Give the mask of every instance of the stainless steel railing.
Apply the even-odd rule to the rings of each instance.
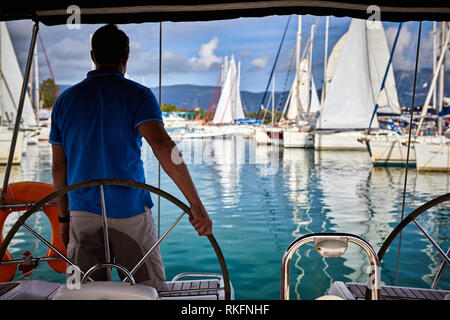
[[[367,286],[371,291],[371,300],[379,300],[380,280],[380,270],[379,261],[376,253],[369,243],[363,239],[354,235],[342,233],[330,234],[332,233],[317,233],[301,237],[292,242],[286,251],[282,259],[281,282],[280,296],[281,300],[289,300],[289,267],[293,254],[302,246],[308,243],[314,242],[316,251],[324,257],[329,258],[339,257],[345,253],[349,242],[360,246],[365,252],[368,255],[371,266],[371,270]]]

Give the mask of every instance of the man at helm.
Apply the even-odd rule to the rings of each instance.
[[[162,167],[175,183],[189,202],[193,217],[190,222],[201,237],[212,233],[212,222],[198,195],[185,163],[171,160],[171,155],[180,153],[164,128],[160,106],[150,89],[124,77],[129,55],[129,37],[114,25],[110,24],[97,29],[92,38],[91,57],[96,66],[95,70],[89,72],[84,80],[63,92],[56,101],[52,112],[50,142],[52,146],[52,175],[55,190],[76,183],[89,180],[107,178],[125,179],[145,183],[144,171],[141,155],[142,136],[148,142]],[[104,193],[108,223],[111,257],[119,264],[131,270],[156,241],[155,227],[151,211],[153,203],[149,193],[141,189],[119,186],[104,186]],[[101,216],[102,212],[100,192],[98,186],[79,189],[57,199],[62,237],[67,249],[68,257],[85,272],[95,264],[106,262],[105,257]],[[165,290],[165,274],[160,252],[158,247],[134,275],[136,282],[148,284],[159,290]],[[106,279],[105,269],[99,269],[92,274],[93,279]]]

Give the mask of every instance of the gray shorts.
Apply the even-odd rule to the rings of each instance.
[[[145,212],[136,216],[121,219],[109,218],[107,220],[109,235],[111,259],[116,263],[121,265],[131,271],[135,266],[157,241],[155,226],[152,214],[150,208],[145,208]],[[102,216],[84,211],[70,211],[70,239],[67,250],[68,257],[85,272],[95,264],[106,262],[103,235],[103,231]],[[133,276],[136,282],[149,285],[160,291],[166,289],[164,268],[159,247],[157,247]],[[95,280],[106,280],[106,269],[100,269],[93,272],[90,277]],[[119,271],[119,275],[123,280],[124,276],[123,273]]]

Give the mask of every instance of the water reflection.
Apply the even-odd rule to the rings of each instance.
[[[214,222],[214,234],[225,256],[237,299],[279,299],[281,259],[285,250],[294,239],[305,234],[321,232],[348,232],[366,239],[377,251],[387,236],[400,220],[405,168],[372,167],[368,155],[364,152],[319,152],[306,149],[285,149],[273,146],[256,145],[253,139],[234,137],[225,139],[194,140],[178,142],[200,195]],[[317,254],[312,246],[307,246],[295,254],[291,267],[291,298],[312,299],[324,294],[334,280],[366,282],[368,261],[364,253],[354,245],[349,245],[349,251],[340,258],[326,259]],[[183,220],[163,243],[162,250],[168,278],[180,272],[193,271],[216,272],[218,265],[208,243],[197,237],[189,223]],[[429,287],[442,259],[415,226],[410,226],[403,232],[399,284],[412,286]],[[438,173],[419,173],[415,170],[409,170],[406,192],[405,215],[429,200],[450,191],[450,175]],[[21,165],[12,167],[11,182],[27,180],[51,182],[51,148],[46,144],[29,147]],[[418,221],[445,251],[450,245],[448,216],[450,204],[443,204],[419,217]],[[158,186],[158,163],[148,145],[143,143],[142,155],[147,183]],[[395,241],[382,263],[382,282],[394,285],[397,251],[397,244]],[[28,232],[21,229],[9,249],[16,257],[26,249],[37,249]],[[180,210],[162,201],[162,231],[172,223]],[[184,197],[168,176],[161,170],[160,188],[184,201]],[[32,227],[50,237],[50,232],[46,217],[35,215]],[[441,287],[449,289],[450,281],[447,271],[441,281]],[[9,228],[14,219],[12,214],[4,228]],[[0,167],[0,176],[3,180],[5,167]],[[155,208],[153,212],[156,221],[157,203],[154,195]],[[52,279],[54,272],[48,269],[48,276]]]
[[[400,168],[372,168],[365,153],[353,152],[317,152],[299,149],[284,149],[283,165],[289,198],[293,205],[293,223],[297,226],[292,235],[296,237],[315,232],[345,232],[357,235],[367,240],[377,251],[392,230],[400,222],[402,197],[405,170]],[[336,280],[363,282],[367,280],[369,262],[365,253],[356,246],[351,245],[345,255],[338,259],[325,259],[314,252],[312,246],[296,253],[297,259],[292,262],[291,279],[295,276],[295,297],[311,299],[326,292],[322,288],[327,288]],[[408,227],[404,234],[404,240],[401,251],[400,285],[429,287],[442,260],[428,241],[419,232]],[[439,195],[449,192],[449,176],[445,174],[420,174],[414,170],[409,172],[407,187],[405,216],[410,212],[424,203]],[[448,230],[448,222],[443,221],[450,205],[444,204],[426,214],[432,216],[424,220],[424,227],[446,251],[449,243]],[[385,256],[391,260],[384,264],[387,268],[381,276],[385,283],[394,284],[392,262],[392,252],[397,252],[397,246],[394,250],[390,250],[391,254]],[[419,270],[410,268],[420,261],[424,266]],[[440,282],[444,287],[449,286],[448,277]],[[312,276],[316,282],[311,281],[308,276]],[[315,269],[309,269],[313,264]]]

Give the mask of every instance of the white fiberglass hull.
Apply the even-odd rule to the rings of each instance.
[[[4,129],[0,129],[0,165],[6,165],[8,162],[9,155],[11,144],[12,136],[13,134],[13,130]],[[24,135],[23,131],[19,131],[15,148],[13,160],[13,164],[20,164],[22,159],[22,155],[24,140]]]
[[[419,143],[415,144],[415,149],[416,167],[418,171],[437,171],[450,172],[450,140],[443,138],[440,143],[435,143],[429,142]]]
[[[370,135],[365,137],[368,141],[369,154],[370,152],[373,165],[400,166],[406,166],[408,147],[408,136],[388,135]],[[411,149],[410,147],[408,166],[417,166],[417,156],[419,156],[421,170],[429,170],[446,171],[445,159],[446,153],[446,142],[444,137],[438,136],[421,136],[423,137],[412,138]],[[415,150],[418,146],[419,150]]]
[[[373,165],[400,166],[406,165],[408,148],[407,142],[409,138],[398,136],[373,136],[368,143],[370,148],[371,158]],[[408,164],[411,166],[415,166],[416,160],[414,149],[414,144],[412,144],[409,155],[409,159]]]
[[[362,132],[352,131],[347,132],[329,133],[314,133],[314,150],[329,150],[352,151],[366,151],[366,146],[357,140],[362,136]]]
[[[314,146],[314,136],[308,132],[300,132],[296,130],[286,130],[283,134],[283,146],[287,148],[313,148]]]
[[[277,128],[256,128],[255,131],[255,140],[257,144],[272,145],[282,145],[283,143],[283,132],[281,129]]]

